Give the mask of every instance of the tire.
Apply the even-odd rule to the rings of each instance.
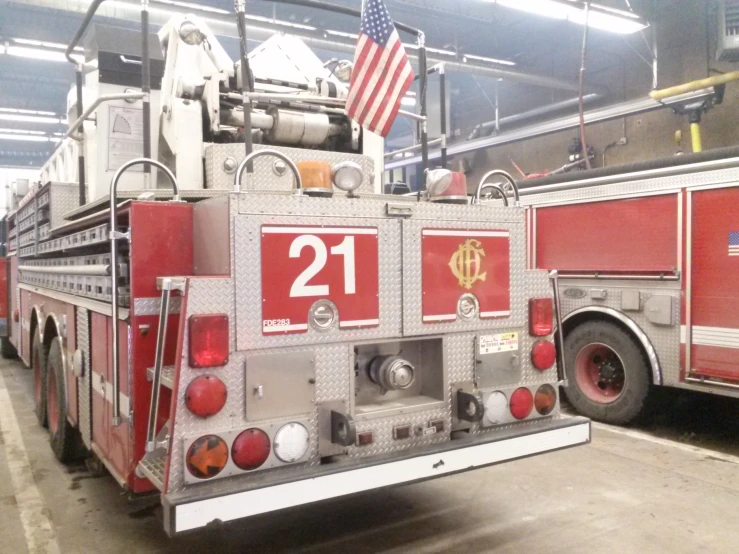
[[[47,415],[50,443],[52,450],[59,461],[66,464],[74,460],[76,456],[77,445],[75,429],[69,423],[67,419],[67,408],[63,356],[60,338],[54,338],[49,351],[47,362]]]
[[[47,423],[47,392],[46,388],[47,380],[47,359],[45,349],[41,341],[40,333],[37,328],[33,337],[31,351],[31,368],[34,374],[34,389],[35,413],[38,421],[41,426],[46,427]]]
[[[579,325],[567,334],[564,347],[568,384],[566,395],[578,412],[593,419],[614,424],[625,424],[631,422],[643,412],[650,389],[650,372],[641,348],[630,335],[615,324],[602,321],[591,321]]]
[[[0,337],[0,354],[3,358],[8,359],[15,359],[17,356],[17,351],[10,341],[8,337]]]

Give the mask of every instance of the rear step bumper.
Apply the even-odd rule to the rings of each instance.
[[[477,435],[453,441],[413,454],[402,456],[395,455],[391,459],[353,460],[347,464],[331,464],[318,469],[308,478],[215,495],[197,485],[183,493],[162,496],[165,530],[170,535],[200,528],[213,523],[224,522],[319,501],[363,492],[376,489],[426,480],[553,451],[590,443],[590,420],[580,417],[550,421],[545,425],[527,429],[521,434],[521,428],[513,429],[504,435]]]

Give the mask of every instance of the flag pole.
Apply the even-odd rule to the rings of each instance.
[[[237,24],[239,37],[240,51],[240,65],[242,85],[242,100],[244,116],[244,132],[245,154],[247,157],[252,153],[253,147],[252,139],[251,100],[248,93],[252,92],[249,72],[246,27],[245,0],[235,0],[234,4],[237,17]],[[250,162],[247,168],[247,172],[253,172],[253,164]]]
[[[426,190],[426,171],[428,168],[428,147],[427,124],[426,115],[427,117],[427,97],[426,97],[428,77],[427,70],[427,63],[425,43],[425,36],[422,31],[418,31],[417,37],[419,68],[419,80],[420,114],[423,119],[421,122],[421,147],[422,163],[421,180],[419,190]]]

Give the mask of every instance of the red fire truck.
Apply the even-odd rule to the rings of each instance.
[[[569,387],[566,394],[580,414],[612,423],[626,423],[641,414],[653,386],[667,386],[739,397],[739,230],[738,152],[732,148],[624,167],[602,169],[534,181],[522,193],[527,212],[529,268],[557,268],[560,272],[565,357]]]
[[[41,171],[40,179],[10,217],[10,340],[34,373],[36,416],[49,430],[52,449],[62,463],[91,452],[131,494],[160,491],[166,531],[170,534],[343,495],[436,477],[589,442],[590,428],[587,418],[560,419],[554,330],[556,274],[526,267],[525,209],[468,203],[463,175],[437,170],[428,181],[433,194],[404,197],[379,194],[375,165],[382,160],[382,141],[354,125],[343,112],[346,88],[302,42],[280,34],[234,64],[201,18],[177,15],[156,35],[149,36],[146,3],[142,12],[142,33],[99,27],[87,38],[84,61],[73,58],[74,50],[100,2],[94,2],[67,52],[77,65],[78,81],[69,98],[70,131]],[[245,45],[244,3],[237,2],[239,28]],[[422,39],[420,80],[426,77]]]

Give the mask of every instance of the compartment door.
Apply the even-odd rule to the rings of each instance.
[[[690,372],[693,376],[713,378],[733,382],[739,381],[739,208],[739,187],[692,192],[690,200],[692,209],[691,220],[691,249],[690,310],[691,340]]]

